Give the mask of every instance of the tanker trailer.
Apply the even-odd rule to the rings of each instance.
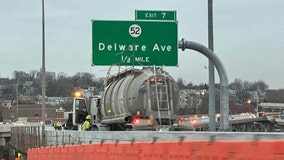
[[[154,67],[145,67],[142,69],[129,69],[107,78],[102,96],[90,97],[91,105],[90,110],[93,120],[92,130],[194,130],[190,124],[180,126],[177,122],[175,111],[178,106],[179,100],[179,90],[176,82],[167,72],[160,68]]]

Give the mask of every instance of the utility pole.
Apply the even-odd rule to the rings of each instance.
[[[209,64],[208,68],[209,72],[209,130],[212,131],[216,131],[216,119],[215,96],[215,82],[214,65],[209,58]],[[213,52],[214,52],[213,33],[213,8],[212,6],[213,0],[208,0],[208,48]]]

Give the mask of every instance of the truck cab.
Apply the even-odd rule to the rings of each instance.
[[[72,107],[72,112],[68,114],[68,119],[66,125],[66,129],[71,130],[80,130],[81,128],[81,126],[85,120],[85,119],[88,114],[88,109],[86,100],[83,96],[83,94],[81,91],[77,90],[78,91],[74,91]]]

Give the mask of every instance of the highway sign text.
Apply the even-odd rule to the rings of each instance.
[[[92,38],[92,65],[138,65],[142,65],[146,66],[155,65],[159,66],[163,65],[168,66],[176,66],[178,58],[177,55],[178,49],[177,28],[177,24],[175,21],[169,22],[164,22],[160,21],[158,22],[152,21],[148,22],[144,21],[93,21],[92,24],[93,29]]]
[[[135,19],[138,20],[157,20],[172,21],[176,21],[176,11],[163,11],[147,10],[136,10],[135,13]]]

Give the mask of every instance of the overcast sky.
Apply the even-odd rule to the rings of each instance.
[[[207,0],[153,0],[151,1],[139,0],[45,0],[46,58],[46,70],[58,73],[63,72],[70,76],[74,75],[78,72],[88,72],[94,74],[98,77],[102,77],[106,75],[107,67],[91,67],[92,47],[92,25],[91,20],[135,20],[135,10],[174,10],[177,12],[178,28],[178,40],[184,38],[187,40],[197,42],[203,45],[207,46],[208,42],[208,37]],[[230,84],[236,78],[252,82],[262,80],[272,89],[284,88],[284,66],[282,62],[284,62],[284,20],[282,16],[284,15],[284,0],[214,0],[213,4],[214,30],[214,51],[221,60],[226,69]],[[42,65],[42,35],[41,0],[0,0],[0,78],[12,78],[12,74],[15,70],[28,72],[32,70],[39,70]],[[204,56],[197,52],[190,50],[183,51],[179,50],[178,59],[179,67],[165,67],[168,72],[176,79],[182,77],[186,83],[191,82],[194,84],[208,83],[208,59]],[[216,83],[219,83],[218,75],[216,70]]]

